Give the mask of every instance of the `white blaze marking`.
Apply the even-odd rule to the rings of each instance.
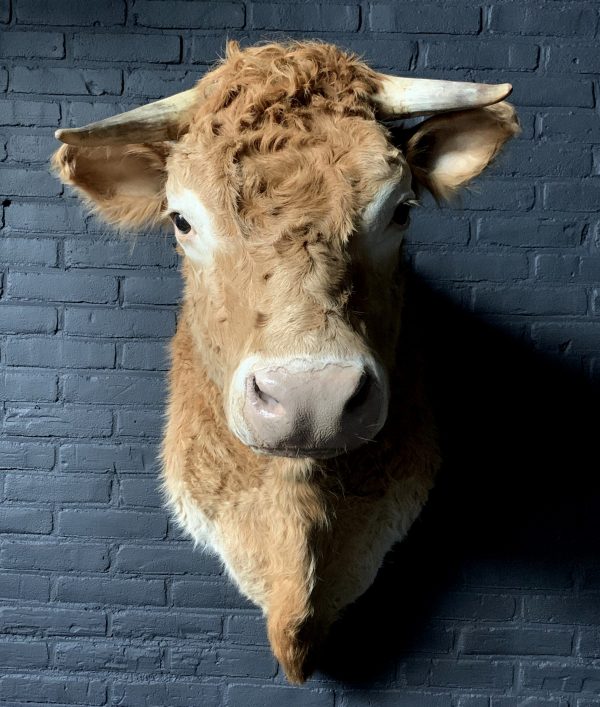
[[[214,254],[220,243],[215,231],[213,220],[208,210],[197,196],[190,189],[184,189],[180,191],[168,194],[168,207],[170,212],[178,212],[192,225],[192,232],[188,234],[183,234],[176,231],[176,236],[184,251],[190,259],[204,266],[212,264]]]

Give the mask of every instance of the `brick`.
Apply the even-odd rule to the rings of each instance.
[[[251,5],[250,25],[253,29],[264,30],[284,30],[330,32],[353,32],[358,30],[360,21],[358,4],[335,4],[331,5],[321,4],[312,4],[307,7],[303,5],[292,5],[276,3],[260,2]]]
[[[454,42],[425,42],[423,62],[426,68],[439,69],[508,69],[520,71],[536,69],[538,63],[539,47],[532,44],[512,44],[502,41],[468,41],[462,40]]]
[[[459,661],[451,660],[432,661],[430,677],[430,684],[435,687],[460,687],[497,689],[511,687],[513,679],[513,665],[498,662],[467,660]]]
[[[165,604],[165,589],[163,580],[128,579],[97,577],[61,577],[57,579],[56,592],[57,601],[97,604],[104,608],[104,604],[127,605],[140,605],[159,606]]]
[[[571,142],[600,142],[600,123],[597,119],[597,114],[593,111],[582,111],[561,111],[541,113],[540,128],[540,137],[555,140],[567,140]]]
[[[55,453],[54,449],[51,445],[26,442],[12,442],[0,440],[0,469],[50,469],[54,464]]]
[[[57,147],[57,141],[53,136],[44,134],[38,134],[34,135],[26,134],[15,134],[8,137],[7,146],[8,160],[14,162],[21,162],[29,164],[39,162],[43,163],[46,170],[51,156]]]
[[[179,70],[163,71],[144,69],[133,69],[125,76],[124,93],[128,96],[142,96],[154,98],[162,98],[193,87],[199,78],[198,73]]]
[[[117,571],[148,574],[166,574],[171,575],[184,573],[218,575],[222,572],[221,563],[217,558],[206,553],[194,549],[190,542],[183,547],[175,547],[171,545],[145,547],[137,546],[123,546],[118,549],[115,559],[114,566]]]
[[[432,609],[432,615],[446,619],[477,620],[499,621],[508,620],[514,617],[516,609],[515,598],[508,596],[499,596],[482,594],[453,592],[442,597]]]
[[[572,247],[580,244],[582,237],[582,225],[575,220],[549,219],[532,216],[497,218],[495,214],[493,218],[483,217],[478,218],[476,224],[477,241],[482,244],[530,248],[557,247]]]
[[[466,245],[469,239],[470,230],[468,218],[457,217],[447,211],[436,211],[430,212],[423,209],[414,209],[411,218],[411,224],[406,236],[407,243]]]
[[[597,47],[593,45],[586,45],[578,41],[575,45],[569,44],[554,46],[549,47],[549,54],[546,66],[547,70],[555,72],[578,73],[589,73],[596,74],[598,70],[598,58]]]
[[[53,67],[47,68],[30,68],[22,66],[17,66],[11,71],[9,87],[10,91],[18,93],[32,93],[100,96],[101,95],[120,94],[122,87],[122,78],[121,71],[114,69],[86,69]]]
[[[41,127],[42,126],[58,126],[60,115],[60,109],[57,103],[35,101],[15,100],[2,100],[0,103],[0,125],[17,125]]]
[[[195,704],[202,705],[222,705],[220,686],[196,682],[147,682],[141,683],[124,683],[114,682],[113,687],[113,704],[124,707],[128,705],[143,705],[149,707],[162,707],[167,704],[171,707],[188,707]]]
[[[0,257],[1,261],[8,264],[23,265],[42,265],[51,267],[57,265],[57,242],[51,239],[10,237],[6,236],[0,240]]]
[[[235,615],[227,617],[225,625],[225,633],[227,641],[230,643],[242,645],[269,646],[269,642],[266,627],[266,622],[262,616],[244,615]]]
[[[451,695],[447,694],[437,694],[418,692],[420,693],[392,690],[382,691],[369,689],[364,691],[353,691],[344,693],[344,707],[413,707],[417,705],[420,707],[451,707],[453,704]]]
[[[191,62],[212,65],[217,57],[224,56],[226,45],[226,38],[220,33],[211,35],[205,34],[192,36],[190,40],[187,60]],[[237,37],[238,41],[242,40],[242,45],[252,44],[244,37]]]
[[[538,588],[542,590],[565,590],[573,587],[573,575],[574,569],[572,565],[564,561],[559,564],[554,560],[536,560],[529,558],[525,560],[516,559],[500,563],[490,560],[486,561],[481,559],[468,564],[463,569],[463,580],[466,585],[476,587],[483,587],[525,589]]]
[[[138,610],[126,610],[114,612],[112,618],[112,631],[114,636],[143,639],[155,639],[159,637],[172,637],[182,639],[207,640],[214,640],[220,638],[222,634],[222,618],[213,614],[188,613],[178,612],[170,608],[164,614],[154,608],[150,611]]]
[[[107,503],[110,499],[110,479],[96,476],[80,476],[74,484],[72,475],[62,475],[54,474],[7,474],[5,478],[5,495],[7,499],[17,501],[35,501],[73,503]]]
[[[66,116],[66,125],[69,127],[75,127],[109,117],[119,113],[127,111],[140,106],[142,102],[134,103],[125,103],[120,100],[116,103],[114,98],[111,102],[90,100],[82,101],[75,99],[69,100],[65,110]],[[103,227],[96,230],[107,230],[104,224]],[[98,225],[103,222],[97,220]],[[95,221],[92,217],[91,221]]]
[[[60,447],[58,464],[61,470],[70,472],[87,471],[94,471],[103,472],[117,470],[125,470],[144,469],[155,466],[157,457],[155,451],[147,445],[142,447],[128,444],[65,443]]]
[[[51,532],[53,524],[51,511],[38,509],[34,507],[28,508],[19,506],[13,507],[5,505],[0,511],[0,533],[21,533],[44,534]]]
[[[597,15],[593,7],[586,3],[574,3],[514,4],[502,6],[498,5],[492,6],[489,24],[489,32],[527,34],[536,35],[593,36],[597,23]]]
[[[61,193],[62,189],[62,185],[51,174],[44,170],[11,168],[5,168],[0,170],[0,179],[3,185],[3,193],[7,195],[30,196],[55,196]]]
[[[78,307],[66,307],[64,315],[64,329],[67,334],[80,335],[97,335],[100,331],[104,336],[119,337],[165,337],[173,334],[175,327],[175,316],[173,312],[167,311],[143,310],[121,310],[97,309]]]
[[[532,287],[490,289],[478,287],[474,289],[474,310],[487,313],[505,313],[527,315],[585,314],[587,307],[587,297],[583,289],[561,288],[530,288]]]
[[[334,694],[332,690],[318,689],[309,689],[305,688],[301,690],[290,687],[277,686],[244,685],[230,684],[227,688],[227,707],[279,707],[285,705],[285,707],[334,707]]]
[[[581,80],[569,79],[568,90],[565,90],[565,83],[564,78],[542,76],[534,78],[517,75],[510,78],[514,90],[511,99],[515,105],[539,107],[553,106],[558,107],[593,107],[593,89],[591,80]]]
[[[164,414],[163,410],[136,409],[138,410],[121,410],[117,412],[116,419],[116,433],[121,436],[157,437],[161,436],[164,425]]]
[[[43,233],[50,232],[78,232],[84,229],[84,222],[81,209],[73,204],[69,204],[63,201],[59,203],[28,202],[24,203],[13,202],[5,212],[5,224],[16,231],[38,232]]]
[[[549,182],[544,185],[543,200],[544,208],[553,211],[575,211],[590,212],[596,210],[596,205],[600,197],[600,180],[592,179],[581,182]]]
[[[0,621],[4,633],[9,634],[39,636],[96,636],[105,634],[107,621],[105,613],[74,609],[60,609],[55,606],[44,607],[26,606],[2,606],[0,610]]]
[[[12,271],[8,274],[6,289],[9,298],[36,299],[74,303],[108,303],[116,301],[118,292],[118,286],[116,278],[107,276],[92,275],[85,273],[80,274],[75,271],[59,273],[19,272]]]
[[[34,570],[70,571],[74,572],[83,571],[105,571],[109,565],[109,546],[87,543],[68,543],[63,540],[59,542],[27,542],[4,542],[0,548],[0,562],[2,567],[15,569]]]
[[[108,374],[94,374],[84,375],[66,374],[62,378],[63,398],[66,402],[86,402],[118,405],[123,404],[151,404],[158,405],[165,399],[164,380],[152,374],[141,374],[115,372]]]
[[[466,628],[462,630],[459,641],[459,651],[464,654],[487,655],[570,655],[573,641],[573,631],[565,630],[533,629],[521,627],[515,628],[491,628]]]
[[[196,29],[234,29],[243,27],[245,20],[244,4],[236,2],[207,2],[191,4],[180,0],[172,0],[169,4],[169,9],[166,13],[164,6],[160,0],[140,0],[135,4],[133,15],[135,24],[148,27]]]
[[[9,340],[5,348],[5,362],[9,365],[26,365],[39,367],[98,368],[112,368],[115,363],[115,347],[113,343],[92,341],[54,337],[39,337]]]
[[[526,256],[517,254],[489,254],[433,252],[418,252],[415,259],[415,267],[422,276],[436,280],[454,280],[475,282],[480,281],[504,281],[508,277],[514,280],[527,278],[528,272],[528,266]]]
[[[127,369],[158,370],[162,371],[167,370],[169,366],[169,348],[166,342],[160,341],[136,341],[123,343],[121,354],[120,367]]]
[[[47,704],[53,703],[80,705],[104,705],[107,697],[106,685],[103,681],[86,678],[79,679],[61,676],[37,676],[33,675],[19,676],[4,675],[0,677],[0,694],[4,700],[15,700],[22,699],[24,695],[31,695]]]
[[[574,351],[595,353],[600,345],[600,323],[580,322],[576,324],[566,323],[533,323],[531,331],[531,337],[537,348],[562,354]]]
[[[119,484],[119,501],[120,505],[149,507],[158,509],[164,506],[163,496],[159,489],[159,482],[154,476],[149,478],[141,477],[121,478]]]
[[[479,7],[466,5],[459,8],[455,5],[450,7],[439,4],[420,3],[416,5],[408,3],[404,5],[376,4],[370,4],[369,21],[370,30],[378,32],[422,33],[425,27],[428,33],[460,34],[475,34],[479,32],[481,23]]]
[[[143,647],[118,644],[116,641],[106,642],[76,642],[72,641],[57,643],[55,650],[54,665],[60,669],[69,670],[86,670],[90,671],[103,670],[137,672],[153,672],[161,669],[161,647],[148,645]]]
[[[98,410],[97,408],[81,406],[64,406],[44,404],[37,405],[7,405],[4,425],[4,429],[7,433],[29,436],[47,436],[51,437],[66,436],[74,437],[89,436],[107,436],[111,434],[112,428],[112,416],[108,410]]]
[[[534,205],[535,199],[534,185],[528,182],[522,183],[504,179],[485,179],[476,180],[474,189],[463,191],[458,198],[449,204],[449,209],[472,210],[517,211],[529,211]]]
[[[87,34],[76,34],[73,40],[73,53],[76,60],[110,61],[161,63],[179,62],[180,57],[180,38],[172,35],[129,34],[115,34],[89,33]]]
[[[164,237],[159,240],[144,236],[134,241],[129,239],[112,240],[108,241],[104,239],[87,240],[79,239],[66,239],[64,244],[65,254],[65,264],[69,267],[121,267],[173,267],[176,262],[176,254],[169,241]]]
[[[7,57],[32,58],[50,58],[59,59],[65,57],[64,40],[64,36],[59,33],[27,31],[14,31],[4,33],[0,47],[0,56]]]
[[[527,621],[548,623],[571,624],[597,624],[597,609],[593,600],[587,597],[574,597],[529,595],[524,598],[524,616]]]
[[[5,668],[43,668],[47,666],[49,657],[48,645],[42,642],[6,641],[0,641],[0,664]]]
[[[123,279],[123,300],[125,304],[146,304],[169,305],[178,303],[181,298],[182,282],[180,277],[158,277],[128,276]]]
[[[577,645],[577,654],[584,657],[595,658],[595,659],[600,658],[600,634],[597,628],[592,629],[586,629],[582,630],[578,638]]]
[[[108,25],[123,24],[125,17],[125,3],[121,0],[107,0],[97,7],[77,3],[70,0],[53,0],[51,18],[49,23],[48,6],[44,0],[17,0],[15,13],[18,24],[65,25]]]
[[[500,158],[493,167],[489,170],[489,174],[511,174],[522,177],[527,175],[549,177],[562,177],[589,176],[592,171],[592,156],[589,150],[582,146],[574,146],[551,143],[532,143],[525,141],[516,141],[505,150]]]
[[[30,600],[47,602],[49,597],[49,591],[50,585],[48,577],[29,574],[17,574],[2,572],[0,575],[0,598],[7,599]],[[0,691],[3,696],[5,695]]]
[[[88,509],[83,511],[77,510],[63,510],[58,513],[58,532],[63,535],[90,537],[129,538],[162,538],[166,535],[167,521],[165,514],[136,512],[108,509]]]
[[[418,51],[416,42],[403,40],[401,36],[393,39],[384,39],[376,36],[365,39],[356,34],[336,41],[340,47],[357,54],[374,68],[383,69],[392,69],[397,71],[410,69]]]
[[[561,282],[578,281],[581,268],[581,257],[574,255],[566,255],[544,254],[535,256],[534,261],[534,269],[535,275],[538,280]]]
[[[51,402],[56,400],[58,392],[57,379],[54,375],[41,374],[34,371],[26,370],[20,371],[7,371],[3,373],[0,372],[0,399],[13,402],[26,401],[30,401]]]
[[[510,697],[492,696],[490,699],[490,707],[569,707],[569,703],[562,699],[558,698],[522,697]]]
[[[6,91],[8,84],[8,80],[9,76],[7,71],[5,70],[7,69],[1,69],[0,67],[0,91]]]
[[[170,650],[170,668],[172,673],[187,675],[221,675],[234,677],[273,678],[277,670],[277,663],[270,651],[264,650],[213,647],[207,648],[174,646]]]
[[[569,693],[590,692],[597,693],[600,688],[600,668],[596,666],[582,666],[570,664],[556,664],[548,662],[540,662],[539,664],[529,665],[524,665],[522,669],[522,684],[524,688],[529,689],[556,691]]]
[[[173,604],[177,607],[190,607],[206,609],[232,609],[239,608],[246,609],[255,608],[252,604],[243,598],[228,579],[207,579],[200,580],[174,580],[172,587]]]

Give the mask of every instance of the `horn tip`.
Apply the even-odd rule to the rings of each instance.
[[[512,84],[508,83],[503,83],[498,86],[499,91],[502,95],[502,99],[506,98],[512,93],[513,89],[513,88]]]

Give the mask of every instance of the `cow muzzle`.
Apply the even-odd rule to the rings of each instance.
[[[241,364],[236,372],[232,388],[230,422],[232,429],[244,443],[259,452],[278,456],[328,458],[352,450],[373,439],[383,426],[387,415],[388,393],[387,374],[375,360],[320,360],[297,358],[289,360],[261,361],[252,357]]]

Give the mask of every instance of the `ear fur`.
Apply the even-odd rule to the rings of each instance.
[[[429,189],[437,200],[450,199],[458,189],[478,175],[492,162],[507,140],[519,134],[520,128],[515,110],[509,103],[501,102],[488,107],[439,115],[426,120],[417,126],[405,145],[405,156],[417,181]]]
[[[84,200],[107,222],[120,228],[137,228],[154,225],[161,220],[165,200],[164,189],[166,178],[165,164],[168,151],[166,143],[93,147],[88,148],[64,145],[55,152],[52,159],[53,169],[62,181],[75,187]]]

